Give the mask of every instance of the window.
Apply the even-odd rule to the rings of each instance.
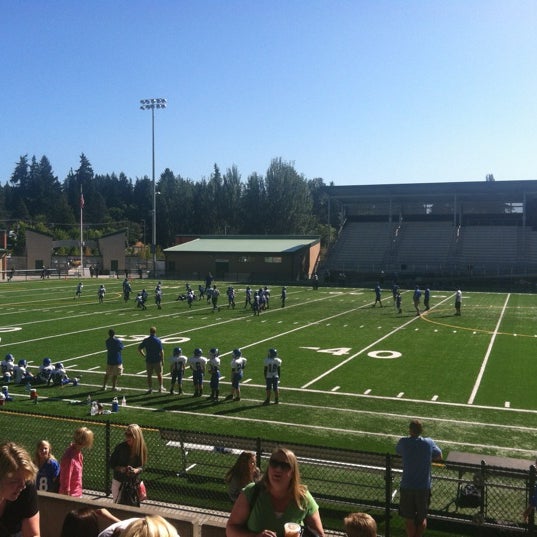
[[[276,256],[272,257],[265,257],[264,259],[265,263],[282,263],[282,257]]]

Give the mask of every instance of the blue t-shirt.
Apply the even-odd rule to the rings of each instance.
[[[161,361],[161,353],[163,350],[161,340],[154,335],[150,335],[141,342],[137,349],[146,349],[146,362],[151,363],[157,363]]]
[[[121,352],[124,347],[123,343],[119,339],[114,337],[111,337],[106,340],[107,356],[107,365],[118,365],[122,364],[122,357]]]
[[[57,492],[59,487],[59,478],[60,468],[59,463],[56,459],[50,458],[40,467],[37,474],[35,483],[38,490],[53,492]]]
[[[401,483],[401,488],[414,489],[430,489],[431,485],[431,464],[432,460],[441,458],[442,452],[431,438],[425,438],[420,436],[416,437],[409,436],[401,438],[398,442],[396,448],[396,453],[402,456],[403,462],[403,475]]]

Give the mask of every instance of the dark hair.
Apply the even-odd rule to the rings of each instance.
[[[100,532],[97,514],[93,508],[86,507],[77,509],[71,511],[65,516],[60,537],[71,537],[76,535],[78,537],[97,537]]]
[[[415,419],[411,421],[409,425],[409,429],[411,434],[417,436],[421,435],[423,428],[422,422],[419,419]]]
[[[115,335],[115,331],[113,329],[109,329],[108,333],[110,337],[113,337]]]

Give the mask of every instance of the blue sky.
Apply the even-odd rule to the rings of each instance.
[[[61,182],[78,165],[81,152],[88,157],[96,173],[124,173],[132,179],[151,174],[151,112],[139,110],[140,98],[165,97],[169,108],[155,112],[156,171],[158,176],[165,168],[196,181],[210,176],[215,162],[223,172],[236,164],[244,181],[253,171],[263,175],[274,157],[293,162],[297,171],[309,179],[320,177],[337,185],[484,180],[490,172],[498,180],[537,179],[537,1],[531,0],[37,0],[0,0],[1,53],[0,183],[8,181],[21,155],[47,156]]]

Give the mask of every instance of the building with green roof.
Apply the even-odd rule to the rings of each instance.
[[[167,276],[173,278],[202,279],[210,272],[218,279],[228,279],[240,281],[298,281],[310,278],[319,262],[320,250],[320,236],[290,236],[280,235],[276,236],[260,235],[220,236],[185,236],[177,238],[178,244],[164,250]]]

